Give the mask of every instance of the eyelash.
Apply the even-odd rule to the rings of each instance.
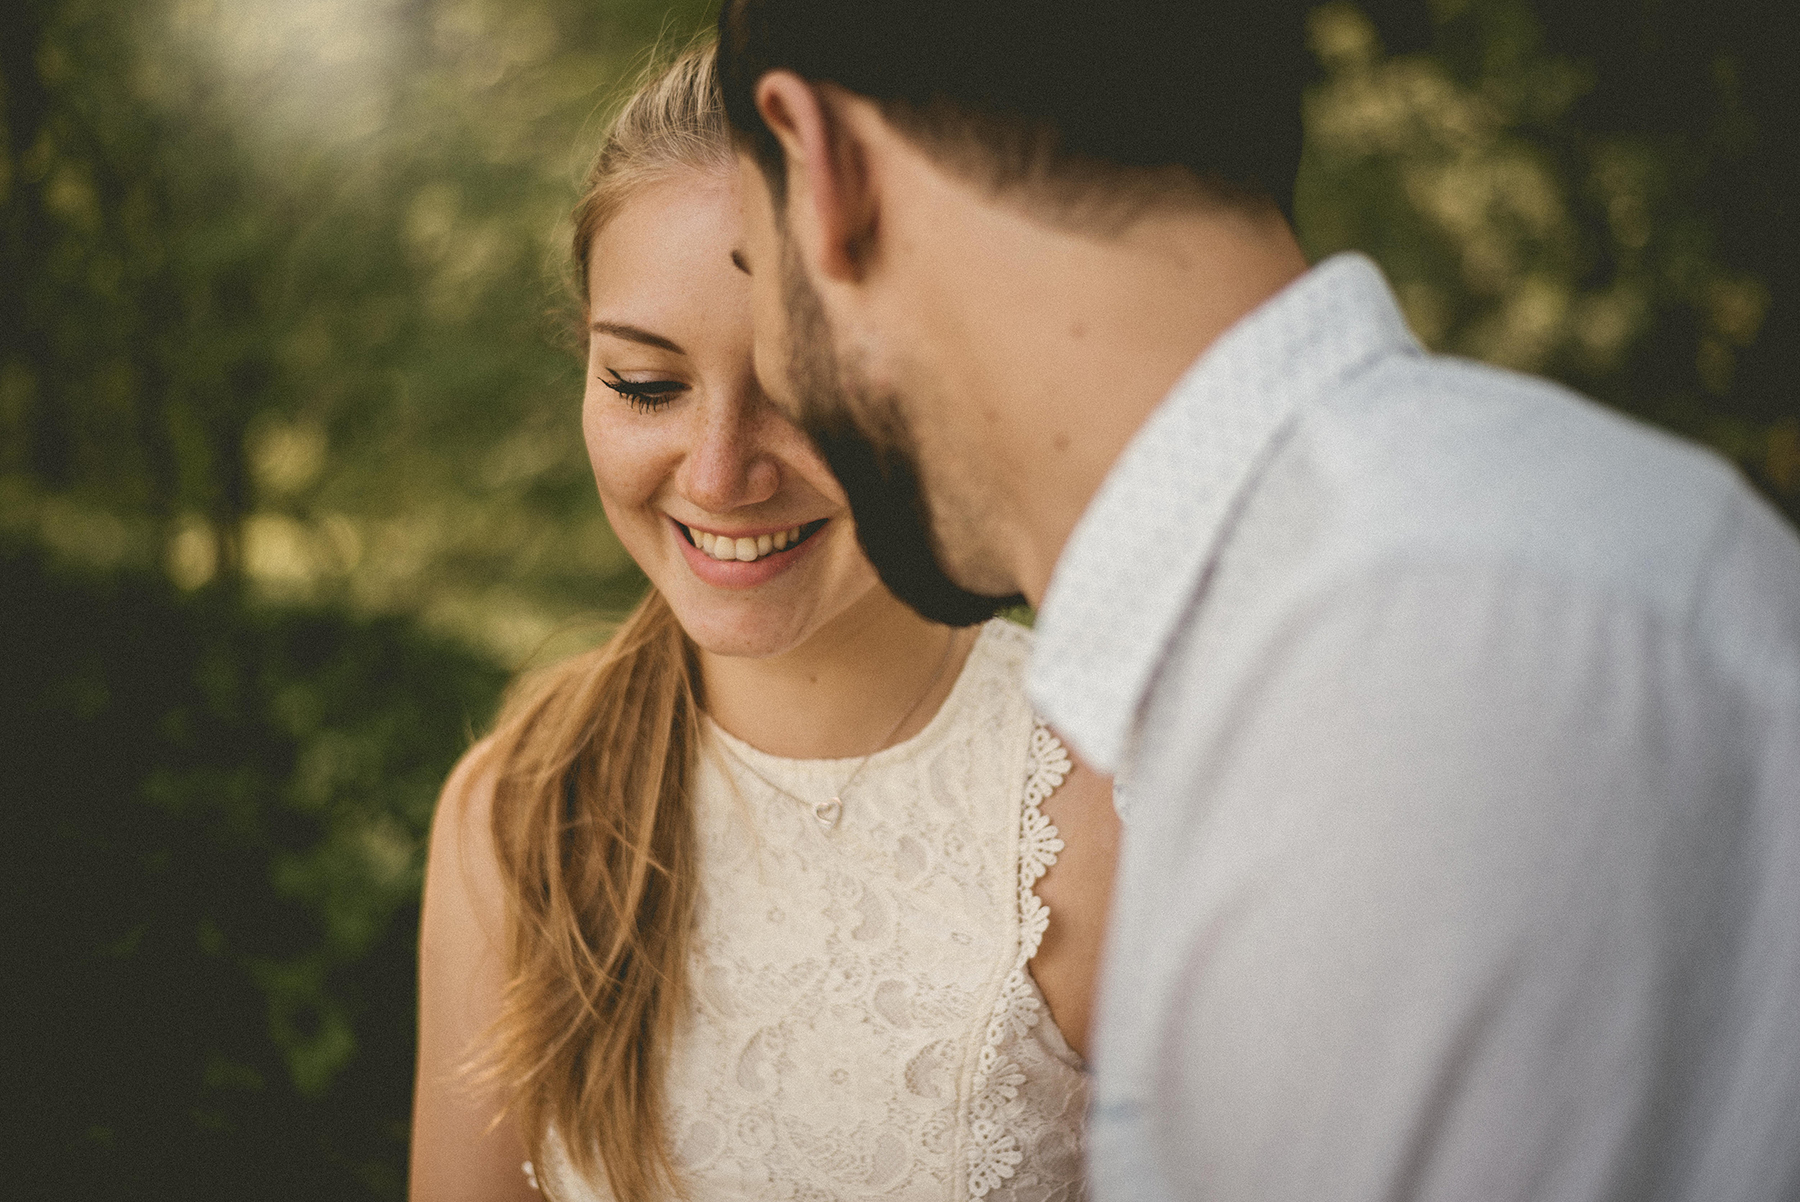
[[[601,380],[604,385],[627,400],[634,410],[646,413],[657,411],[667,406],[676,394],[686,390],[686,385],[670,380],[659,380],[640,382],[625,381],[610,370]]]

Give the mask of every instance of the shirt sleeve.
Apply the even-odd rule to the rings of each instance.
[[[1704,638],[1704,613],[1670,614],[1527,571],[1445,567],[1386,572],[1336,588],[1270,626],[1250,663],[1172,665],[1178,693],[1182,672],[1235,674],[1225,722],[1145,728],[1143,745],[1180,748],[1147,760],[1134,792],[1157,805],[1132,831],[1121,876],[1140,944],[1113,948],[1110,990],[1140,995],[1135,1096],[1112,1100],[1142,1126],[1147,1190],[1096,1180],[1096,1195],[1275,1200],[1782,1199],[1800,1195],[1800,770],[1800,714],[1793,600],[1767,596],[1780,580],[1738,581],[1762,592],[1762,626],[1740,614],[1731,655]]]

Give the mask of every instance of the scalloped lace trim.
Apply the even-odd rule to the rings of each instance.
[[[1008,1050],[1040,1021],[1040,1003],[1029,979],[1029,961],[1036,955],[1051,913],[1035,894],[1035,886],[1065,846],[1055,826],[1041,813],[1040,806],[1068,776],[1073,764],[1062,744],[1040,718],[1033,728],[1021,821],[1018,890],[1020,933],[1015,963],[1001,990],[979,1054],[973,1080],[969,1156],[969,1193],[979,1200],[1012,1176],[1023,1158],[1018,1138],[1009,1128],[1025,1076]]]

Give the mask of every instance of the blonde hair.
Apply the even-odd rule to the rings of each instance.
[[[697,888],[690,792],[698,742],[701,698],[697,654],[664,597],[653,589],[605,645],[514,687],[490,743],[495,783],[492,828],[506,895],[508,981],[486,1058],[490,1071],[507,1088],[509,1110],[533,1160],[541,1163],[554,1130],[573,1167],[586,1178],[601,1170],[619,1202],[638,1202],[680,1192],[664,1126],[664,1077],[674,1022],[685,995],[687,954]],[[698,43],[647,73],[610,125],[574,213],[574,260],[585,312],[593,237],[638,188],[679,170],[728,167],[731,149],[716,92],[712,45]]]
[[[732,164],[732,147],[717,86],[715,45],[707,35],[666,63],[648,70],[615,119],[585,179],[582,197],[574,212],[572,260],[575,264],[580,302],[585,310],[589,295],[591,246],[595,236],[635,191],[678,170],[728,170]]]

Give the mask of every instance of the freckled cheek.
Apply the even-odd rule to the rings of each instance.
[[[598,474],[601,450],[605,436],[605,419],[600,405],[591,388],[584,398],[581,414],[581,430],[590,461]]]
[[[643,509],[652,502],[672,472],[678,456],[672,458],[662,440],[632,427],[631,423],[606,420],[590,413],[584,416],[584,436],[599,495],[614,527],[656,519]]]
[[[792,475],[835,507],[847,512],[848,498],[838,480],[803,435],[795,434],[800,446],[784,457]]]
[[[843,605],[849,605],[880,585],[878,574],[856,543],[853,533],[846,530],[843,539],[826,562],[820,564],[814,573],[821,580],[820,595],[834,597]]]

